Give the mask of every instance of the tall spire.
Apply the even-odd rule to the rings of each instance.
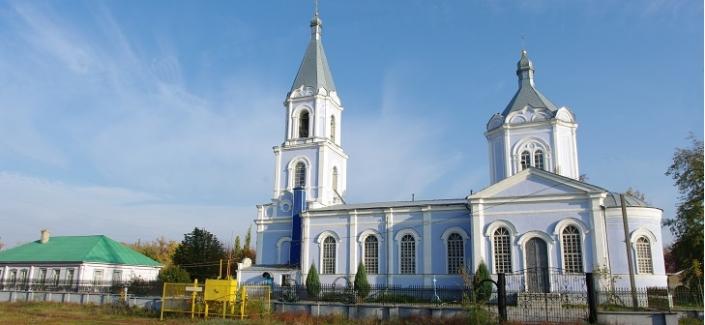
[[[323,24],[318,12],[318,3],[316,0],[314,14],[310,22],[311,32],[311,37],[303,59],[291,88],[292,92],[302,86],[314,88],[315,92],[322,88],[329,92],[336,90],[322,43],[321,36]]]
[[[517,64],[517,69],[516,73],[519,80],[519,89],[505,109],[501,114],[506,117],[511,111],[521,110],[528,105],[534,108],[545,108],[551,111],[556,111],[558,108],[547,98],[536,89],[534,81],[534,67],[532,62],[529,58],[526,50],[522,50],[521,53],[520,59]]]

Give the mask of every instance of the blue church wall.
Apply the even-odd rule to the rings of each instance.
[[[318,183],[318,172],[317,174],[319,157],[318,156],[318,149],[314,148],[302,149],[295,151],[281,151],[281,174],[287,176],[282,178],[280,181],[280,188],[285,189],[290,187],[289,181],[294,176],[289,173],[290,162],[295,159],[306,157],[304,161],[308,164],[307,169],[307,185],[306,187],[309,191],[307,197],[312,198],[318,196],[317,189],[313,185]],[[293,173],[295,169],[291,168],[291,173]]]

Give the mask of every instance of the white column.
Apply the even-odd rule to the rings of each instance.
[[[264,211],[263,212],[264,207],[260,205],[257,206],[258,212],[258,216],[256,224],[256,255],[260,260],[261,265],[261,260],[263,256],[263,249],[264,225],[262,224]]]
[[[317,193],[316,201],[321,204],[326,204],[330,199],[327,192],[326,193],[325,188],[328,188],[327,183],[327,179],[325,175],[325,171],[327,170],[326,151],[324,146],[320,145],[318,148],[318,158],[317,171],[318,179],[316,183],[317,189],[316,191]]]
[[[302,280],[306,278],[307,274],[309,268],[312,263],[310,260],[310,221],[308,213],[302,213],[302,240],[301,245],[303,252],[302,251],[301,266]]]
[[[386,235],[387,249],[387,255],[386,253],[387,260],[387,285],[392,285],[393,283],[394,264],[393,247],[394,243],[393,224],[393,209],[389,208],[391,209],[385,210]]]
[[[609,266],[607,244],[605,219],[603,217],[601,208],[602,202],[606,196],[606,192],[597,194],[590,195],[591,201],[590,221],[592,242],[592,261],[593,270],[597,270],[597,268],[602,267],[606,268]]]
[[[423,240],[422,238],[424,256],[423,254],[423,261],[424,285],[428,287],[433,285],[432,280],[433,279],[432,272],[432,260],[433,262],[432,253],[432,237],[431,224],[432,216],[430,211],[431,207],[427,205],[427,207],[422,208],[423,216]]]
[[[353,210],[349,215],[348,238],[349,269],[348,274],[350,276],[355,276],[357,269],[357,232],[357,211]]]
[[[281,163],[281,151],[280,147],[276,147],[273,149],[275,156],[275,164],[274,183],[273,198],[279,198],[280,194],[280,189],[282,188],[281,179],[282,174]]]
[[[509,178],[512,174],[512,157],[510,151],[510,131],[507,127],[506,125],[502,126],[504,135],[504,141],[505,172],[504,178]]]
[[[484,212],[483,214],[484,205],[481,198],[476,201],[471,201],[472,212],[471,213],[471,230],[472,252],[472,271],[474,272],[482,261],[484,260],[484,254],[485,250],[482,229],[484,225]]]
[[[552,150],[553,162],[552,170],[547,170],[558,174],[565,175],[565,171],[558,173],[561,171],[558,167],[561,162],[559,153],[560,149],[560,144],[558,138],[558,132],[556,122],[556,120],[551,121],[552,133],[551,139],[552,143],[552,148],[549,148]],[[548,157],[550,153],[546,152],[546,157]]]

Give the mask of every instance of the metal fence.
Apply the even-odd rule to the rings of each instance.
[[[460,305],[469,302],[473,294],[472,287],[449,287],[401,286],[372,285],[367,289],[362,290],[347,286],[340,286],[321,284],[318,290],[309,290],[304,285],[272,286],[272,299],[288,302],[304,301],[327,302],[336,302],[349,304],[358,303],[397,304],[423,304],[446,305]]]
[[[112,281],[44,281],[38,280],[9,282],[11,281],[0,282],[0,291],[35,291],[58,292],[82,292],[118,294],[126,292],[133,295],[142,296],[161,296],[163,284],[161,281],[146,281],[135,279],[137,280],[116,282]]]

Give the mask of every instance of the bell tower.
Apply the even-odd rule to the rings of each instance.
[[[311,35],[306,51],[291,88],[284,101],[285,128],[283,144],[274,147],[276,171],[274,184],[273,199],[278,200],[293,193],[294,188],[301,187],[307,197],[308,206],[313,208],[343,203],[343,197],[346,191],[346,174],[348,157],[341,146],[341,127],[343,108],[335,86],[322,43],[322,22],[316,10],[310,23]]]

